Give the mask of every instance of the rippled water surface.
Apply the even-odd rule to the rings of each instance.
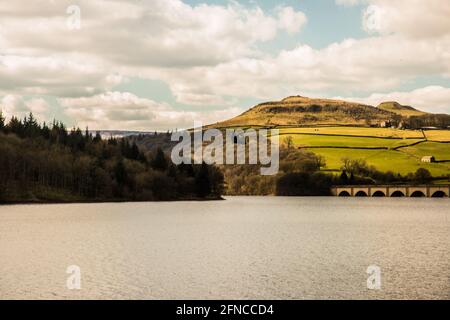
[[[6,299],[293,299],[450,299],[450,201],[446,199],[401,199],[275,198],[233,197],[225,201],[213,202],[147,203],[0,206],[0,299]],[[367,290],[367,268],[372,265],[379,266],[381,270],[382,287],[379,291]],[[81,290],[68,290],[66,268],[74,264],[81,268]]]

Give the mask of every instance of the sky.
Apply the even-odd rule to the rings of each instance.
[[[6,117],[17,116],[22,117],[31,111],[41,121],[63,120],[68,126],[88,127],[93,130],[108,129],[151,131],[193,127],[194,122],[212,123],[235,116],[261,102],[278,100],[291,95],[345,99],[374,105],[393,100],[430,112],[450,114],[450,0],[265,0],[259,1],[197,0],[16,0],[0,2],[0,108]]]

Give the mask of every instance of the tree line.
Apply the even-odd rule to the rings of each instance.
[[[444,114],[427,114],[419,116],[412,116],[404,119],[404,124],[405,128],[416,129],[420,129],[426,127],[434,127],[439,128],[446,129],[450,127],[450,115]]]
[[[185,165],[175,166],[161,149],[157,148],[151,152],[144,152],[130,139],[117,139],[113,137],[104,140],[99,133],[94,134],[89,131],[76,128],[68,130],[62,122],[54,121],[50,124],[39,123],[31,113],[23,119],[13,117],[7,122],[0,111],[0,202],[51,202],[94,201],[150,201],[192,199],[219,199],[224,189],[223,175],[216,167],[205,165]]]

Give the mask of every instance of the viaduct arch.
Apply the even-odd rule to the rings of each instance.
[[[336,186],[332,188],[332,195],[340,197],[398,197],[419,198],[423,197],[434,198],[450,198],[450,186],[426,185],[404,185],[400,186]]]

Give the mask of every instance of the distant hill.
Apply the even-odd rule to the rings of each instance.
[[[415,116],[419,116],[427,114],[427,113],[416,109],[410,106],[406,106],[402,105],[397,102],[393,101],[389,102],[384,102],[380,104],[377,108],[383,110],[395,113],[402,116],[406,117]]]
[[[97,130],[93,132],[95,132],[100,134],[103,139],[116,138],[122,138],[136,136],[144,136],[153,135],[156,133],[154,132],[132,131],[118,130]]]
[[[390,110],[386,110],[368,105],[340,100],[324,99],[316,99],[299,96],[292,96],[276,102],[268,102],[257,105],[241,115],[229,120],[213,125],[218,127],[239,126],[243,125],[258,126],[279,126],[290,125],[294,126],[327,125],[358,125],[377,124],[398,117],[398,114]]]
[[[377,107],[365,104],[331,99],[311,98],[299,96],[292,96],[279,101],[261,103],[235,118],[211,125],[210,127],[258,126],[270,127],[273,126],[322,126],[326,125],[361,126],[379,126],[386,122],[393,123],[408,122],[416,118],[422,118],[435,116],[408,106],[401,105],[397,102],[386,102],[382,103]],[[446,122],[448,116],[444,115],[435,115],[438,117],[445,118]]]

